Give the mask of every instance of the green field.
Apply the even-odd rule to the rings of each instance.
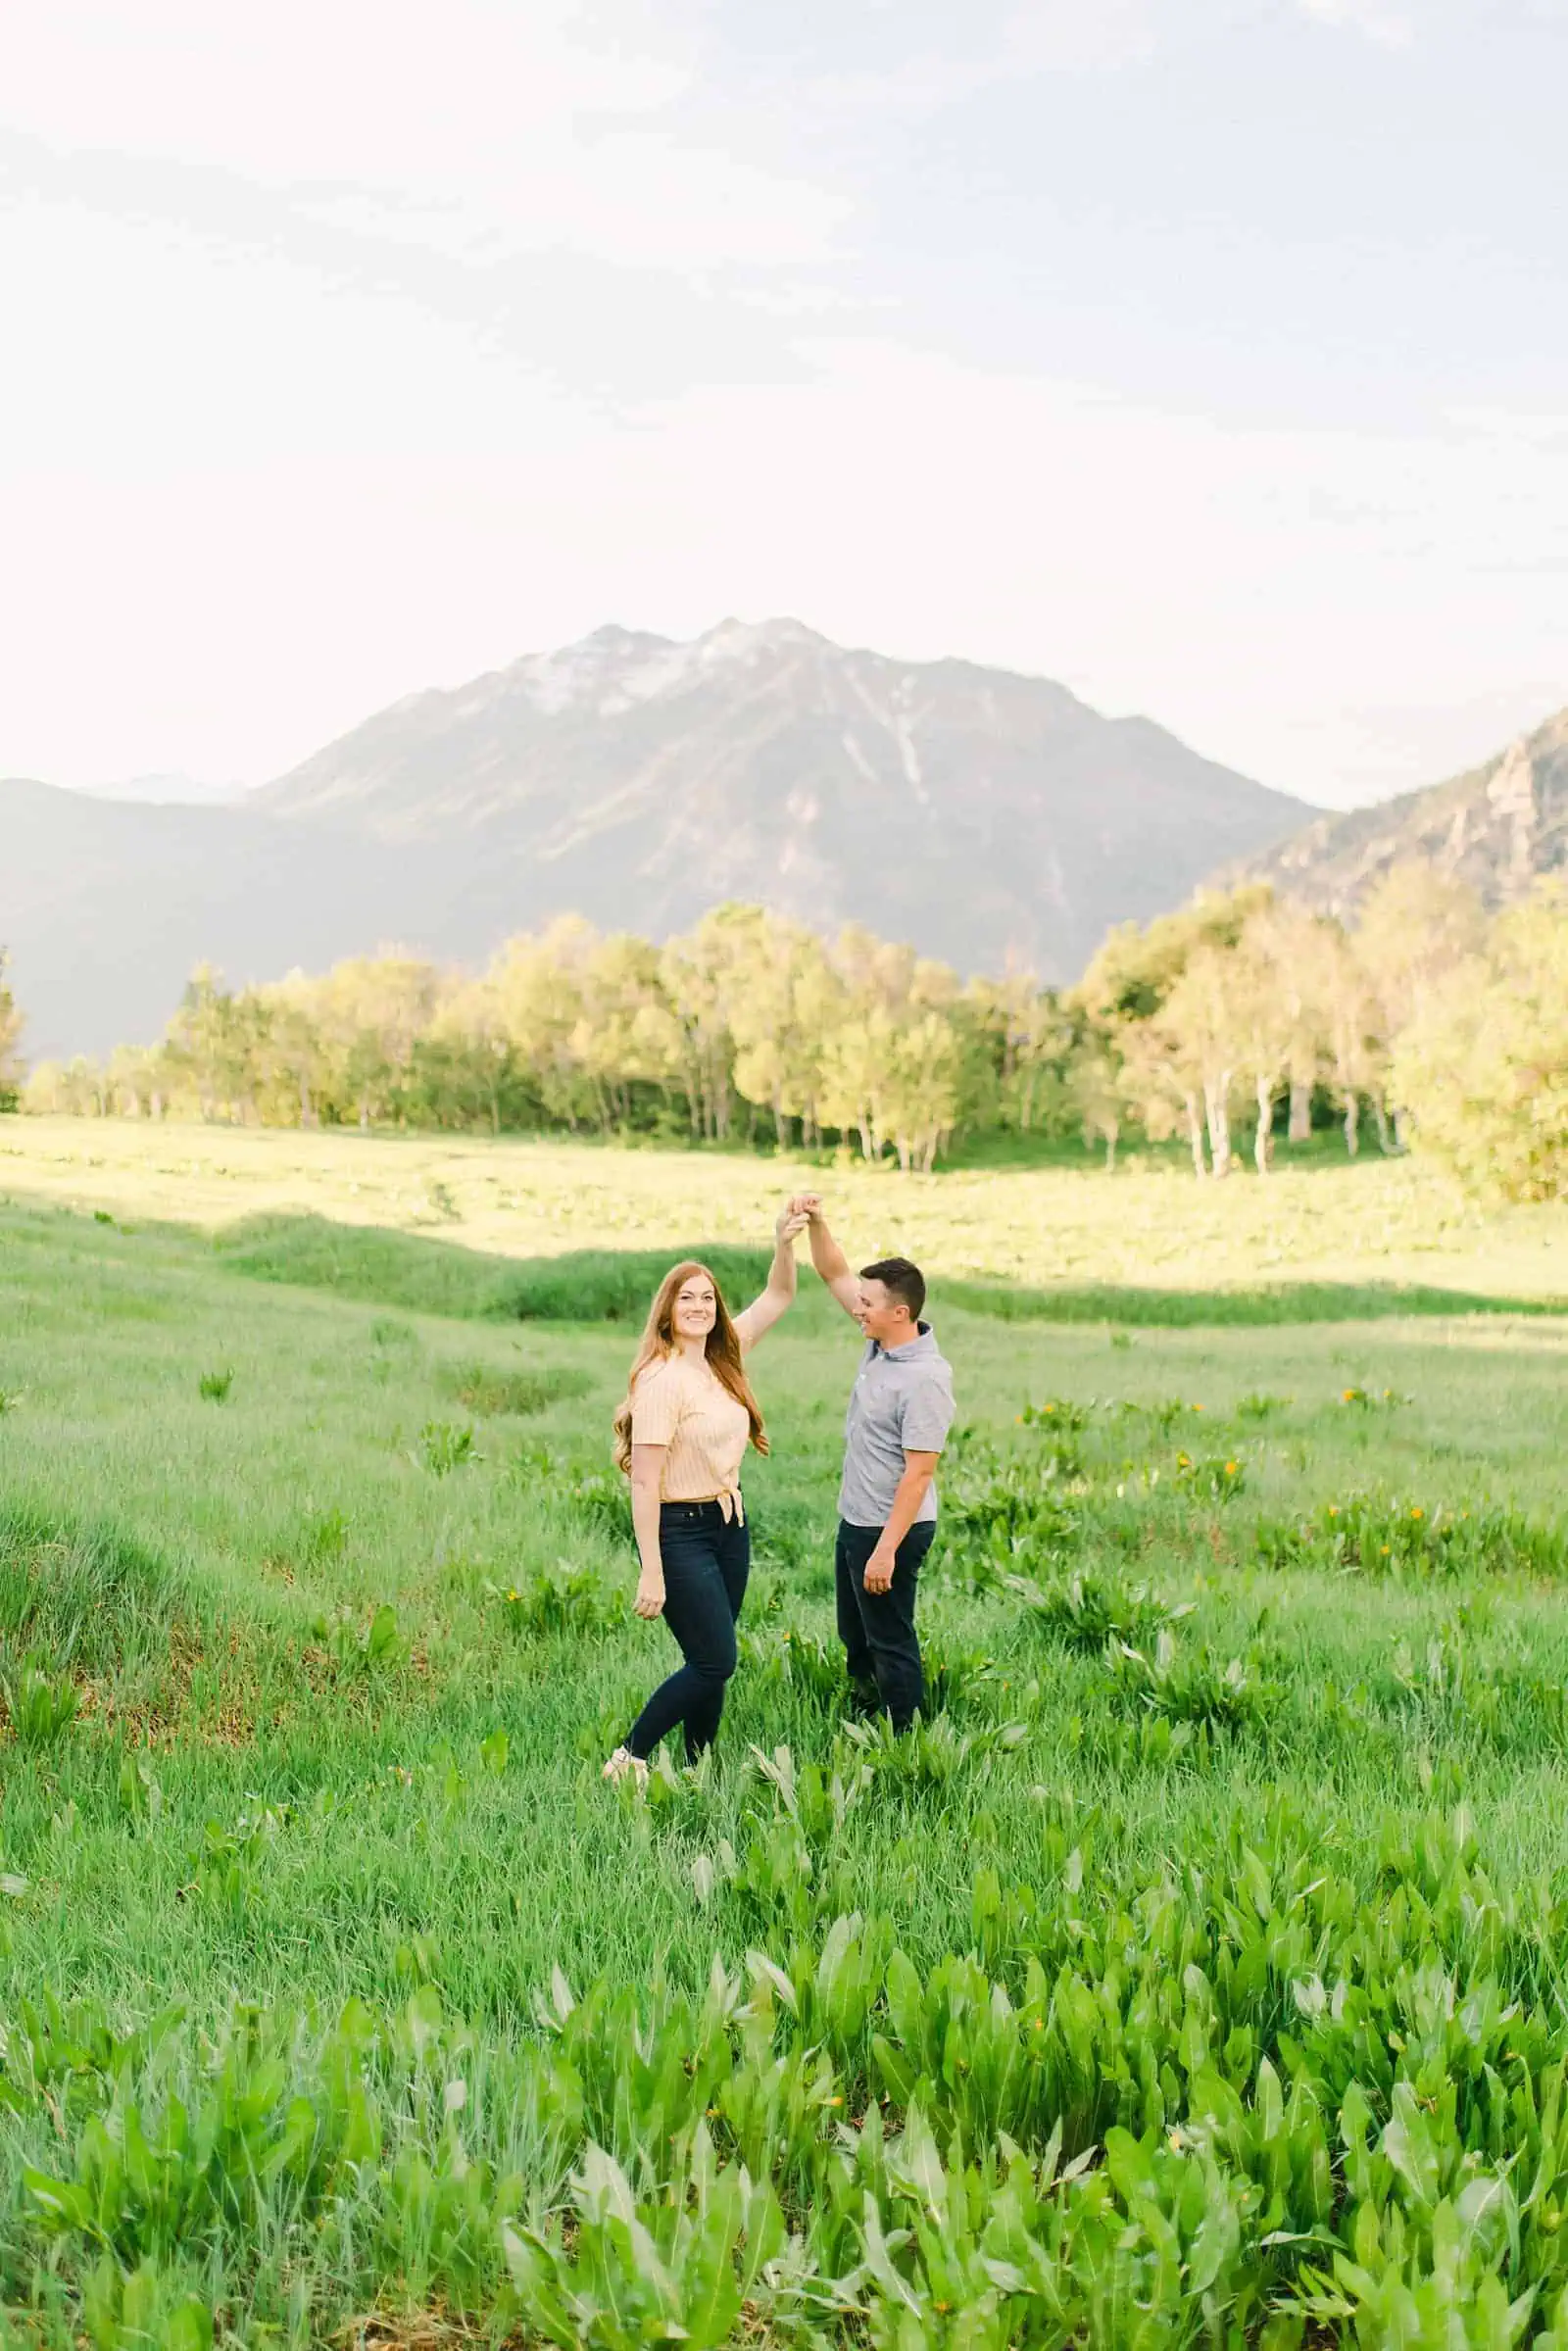
[[[845,1727],[832,1635],[830,1550],[839,1425],[858,1342],[813,1285],[755,1363],[776,1451],[747,1477],[758,1554],[721,1748],[701,1773],[657,1772],[646,1800],[602,1787],[598,1767],[673,1650],[624,1610],[636,1571],[607,1438],[651,1272],[678,1246],[712,1242],[741,1278],[795,1169],[737,1158],[1,1120],[0,1145],[0,2342],[825,2343],[888,2346],[1568,2343],[1568,1323],[1563,1216],[1544,1210],[1481,1221],[1412,1163],[1315,1163],[1202,1189],[1167,1168],[1005,1170],[903,1180],[816,1170],[854,1255],[904,1246],[927,1261],[961,1410],[922,1615],[934,1707],[906,1742]]]

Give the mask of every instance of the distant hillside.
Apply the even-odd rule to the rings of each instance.
[[[1490,907],[1505,905],[1524,895],[1539,876],[1568,873],[1568,713],[1566,710],[1475,771],[1373,807],[1319,818],[1279,846],[1227,869],[1215,878],[1226,885],[1240,878],[1263,879],[1322,911],[1345,914],[1379,876],[1400,862],[1421,858],[1467,882]]]
[[[280,780],[226,808],[113,805],[32,784],[0,784],[0,939],[11,945],[33,1055],[93,1049],[159,1031],[192,960],[206,955],[239,984],[394,941],[476,963],[506,935],[572,908],[603,925],[666,936],[724,899],[754,899],[823,928],[854,919],[972,971],[1022,957],[1052,980],[1075,977],[1109,923],[1174,907],[1220,862],[1250,857],[1298,831],[1312,809],[1205,759],[1147,718],[1105,719],[1057,684],[951,660],[917,665],[836,646],[797,622],[727,623],[688,645],[613,627],[448,692],[421,693],[391,707]]]
[[[318,968],[339,956],[421,930],[426,896],[409,862],[360,836],[329,838],[239,809],[113,802],[29,781],[0,779],[0,941],[13,951],[12,986],[27,1021],[22,1045],[29,1059],[101,1052],[119,1042],[149,1042],[159,1036],[195,962],[214,959],[234,979],[279,977],[291,967]]]

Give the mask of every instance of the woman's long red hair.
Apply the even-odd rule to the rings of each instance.
[[[760,1410],[745,1373],[739,1337],[718,1284],[709,1267],[696,1260],[677,1263],[664,1277],[655,1297],[629,1375],[627,1395],[613,1421],[614,1460],[623,1474],[630,1474],[632,1400],[639,1378],[650,1365],[665,1360],[675,1351],[674,1306],[681,1288],[693,1277],[702,1277],[712,1283],[716,1315],[706,1344],[706,1360],[722,1387],[748,1413],[751,1443],[761,1455],[770,1449]]]

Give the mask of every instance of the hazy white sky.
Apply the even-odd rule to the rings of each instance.
[[[1568,0],[5,0],[0,10],[0,771],[84,784],[153,768],[262,782],[386,702],[617,621],[689,636],[726,615],[793,614],[841,639],[917,658],[956,653],[1055,675],[1107,710],[1142,710],[1260,779],[1338,804],[1436,779],[1568,700],[1568,223],[1561,172]]]

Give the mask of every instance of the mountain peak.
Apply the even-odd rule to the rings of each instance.
[[[726,618],[694,642],[699,647],[716,658],[747,659],[761,653],[789,650],[822,648],[834,653],[840,651],[832,642],[803,623],[790,617],[775,617],[752,624],[732,616]]]
[[[556,651],[525,657],[501,674],[508,694],[521,694],[539,713],[554,716],[574,712],[601,717],[612,715],[630,707],[701,686],[714,670],[733,664],[752,665],[783,653],[815,648],[834,654],[830,642],[794,619],[772,619],[753,624],[731,617],[695,639],[681,641],[610,623]]]

